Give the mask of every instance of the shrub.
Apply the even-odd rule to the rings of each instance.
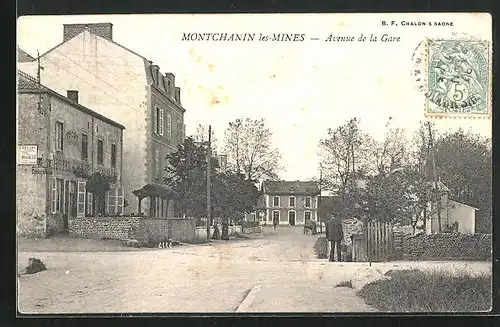
[[[438,270],[426,272],[415,270],[398,270],[388,271],[386,275],[392,277],[388,279],[375,281],[364,286],[358,293],[367,303],[382,311],[395,312],[467,312],[490,311],[492,303],[492,281],[490,273],[475,276],[466,271],[462,271],[458,274],[451,274],[447,272]]]
[[[45,265],[40,259],[36,258],[29,258],[28,266],[25,269],[25,273],[28,274],[33,274],[38,272],[43,271],[47,269]]]

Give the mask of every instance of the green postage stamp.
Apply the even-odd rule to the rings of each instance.
[[[427,39],[418,46],[413,58],[414,68],[412,75],[420,90],[425,94],[425,116],[441,118],[449,117],[456,118],[491,118],[491,66],[490,43],[486,41],[443,39]]]

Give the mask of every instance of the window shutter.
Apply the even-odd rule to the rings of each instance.
[[[51,202],[52,208],[51,206],[51,211],[53,214],[56,213],[56,205],[57,199],[56,178],[52,178],[52,204]]]
[[[86,183],[84,182],[78,182],[77,189],[77,217],[84,217],[85,215],[85,199],[86,187]]]
[[[162,137],[164,134],[164,110],[162,109],[160,109],[160,113],[159,126],[159,133]]]
[[[170,141],[172,137],[172,118],[170,113],[168,113],[167,116],[167,132],[168,140]]]
[[[108,213],[112,215],[114,215],[116,212],[116,193],[117,189],[115,188],[111,188],[109,192],[108,190],[108,202],[107,200],[108,206]]]
[[[153,126],[154,133],[158,133],[158,109],[155,105],[154,112],[154,117],[153,122],[154,128]]]
[[[119,187],[121,188],[117,188],[117,209],[116,213],[122,215],[123,215],[124,201],[124,195],[123,188]]]
[[[87,193],[87,214],[92,215],[93,213],[93,194],[91,193]]]

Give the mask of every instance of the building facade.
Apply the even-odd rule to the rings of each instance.
[[[42,235],[48,232],[60,232],[68,229],[68,218],[89,216],[98,214],[123,215],[125,203],[122,184],[123,166],[123,126],[78,103],[78,92],[69,89],[66,97],[38,83],[36,79],[18,70],[18,121],[17,141],[18,145],[16,177],[17,227],[20,233],[25,235],[34,234]],[[93,197],[86,189],[86,183],[94,172],[99,172],[109,178],[111,189],[104,198]]]
[[[126,213],[138,213],[138,199],[132,192],[148,184],[162,182],[166,154],[176,150],[179,143],[183,141],[185,133],[184,118],[185,110],[181,103],[181,89],[175,85],[175,76],[170,73],[162,74],[158,66],[141,55],[113,41],[112,23],[99,23],[97,24],[68,24],[63,26],[63,42],[40,56],[39,60],[42,67],[41,79],[44,84],[58,92],[63,94],[68,90],[76,90],[80,92],[80,103],[94,109],[97,112],[127,127],[124,133],[123,169],[126,172],[123,177],[124,195],[130,205],[125,209]],[[167,208],[162,211],[161,202],[147,198],[142,202],[141,213],[158,216],[162,212],[168,212],[169,216],[173,215],[173,207],[167,203],[162,204]],[[36,77],[37,61],[18,62],[18,68]]]
[[[261,186],[261,190],[262,194],[255,215],[249,215],[259,220],[261,224],[273,224],[273,219],[279,220],[279,225],[303,225],[308,218],[318,222],[318,197],[320,193],[318,185],[314,182],[296,181],[264,181]]]

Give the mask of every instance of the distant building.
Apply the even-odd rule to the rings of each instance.
[[[47,231],[60,232],[68,229],[68,219],[93,215],[98,211],[104,214],[121,215],[124,211],[124,192],[122,186],[123,134],[124,126],[80,104],[78,100],[79,93],[70,89],[65,97],[44,86],[38,84],[36,79],[18,70],[18,144],[16,178],[16,203],[18,232],[27,235],[44,235]],[[95,172],[100,172],[110,178],[112,182],[111,189],[105,198],[97,199],[86,191],[86,181]]]
[[[184,121],[185,108],[181,105],[181,89],[176,86],[175,76],[171,73],[162,74],[159,67],[145,57],[114,41],[112,23],[97,23],[93,24],[66,24],[62,25],[63,39],[61,43],[40,56],[39,60],[42,67],[41,80],[44,84],[61,94],[65,94],[67,90],[75,90],[80,92],[80,103],[93,109],[97,112],[127,127],[124,136],[125,146],[123,156],[124,173],[123,180],[126,198],[130,204],[126,209],[127,213],[138,213],[138,199],[132,192],[148,184],[162,182],[165,172],[164,168],[166,155],[177,150],[177,145],[183,142],[185,132]],[[145,198],[140,209],[142,213],[155,216],[162,216],[165,211],[169,217],[174,215],[174,201],[169,202],[156,198]],[[18,57],[18,68],[36,77],[37,60],[30,61],[21,51]]]
[[[471,234],[475,234],[475,213],[479,209],[450,199],[450,191],[440,180],[438,183],[438,188],[441,199],[441,205],[440,209],[441,215],[441,231],[452,228],[454,231],[464,233]],[[438,201],[430,201],[427,206],[429,212],[425,226],[426,226],[426,234],[434,234],[439,232]]]
[[[213,151],[212,154],[213,157],[216,158],[219,166],[219,171],[223,172],[227,171],[227,155],[223,154],[218,154],[217,151]]]
[[[254,218],[257,219],[263,224],[272,224],[275,217],[278,220],[280,225],[303,225],[306,219],[311,219],[318,222],[318,217],[317,213],[318,209],[318,197],[320,193],[317,182],[299,181],[264,181],[261,186],[261,194]],[[251,219],[252,215],[247,215],[247,220]]]

